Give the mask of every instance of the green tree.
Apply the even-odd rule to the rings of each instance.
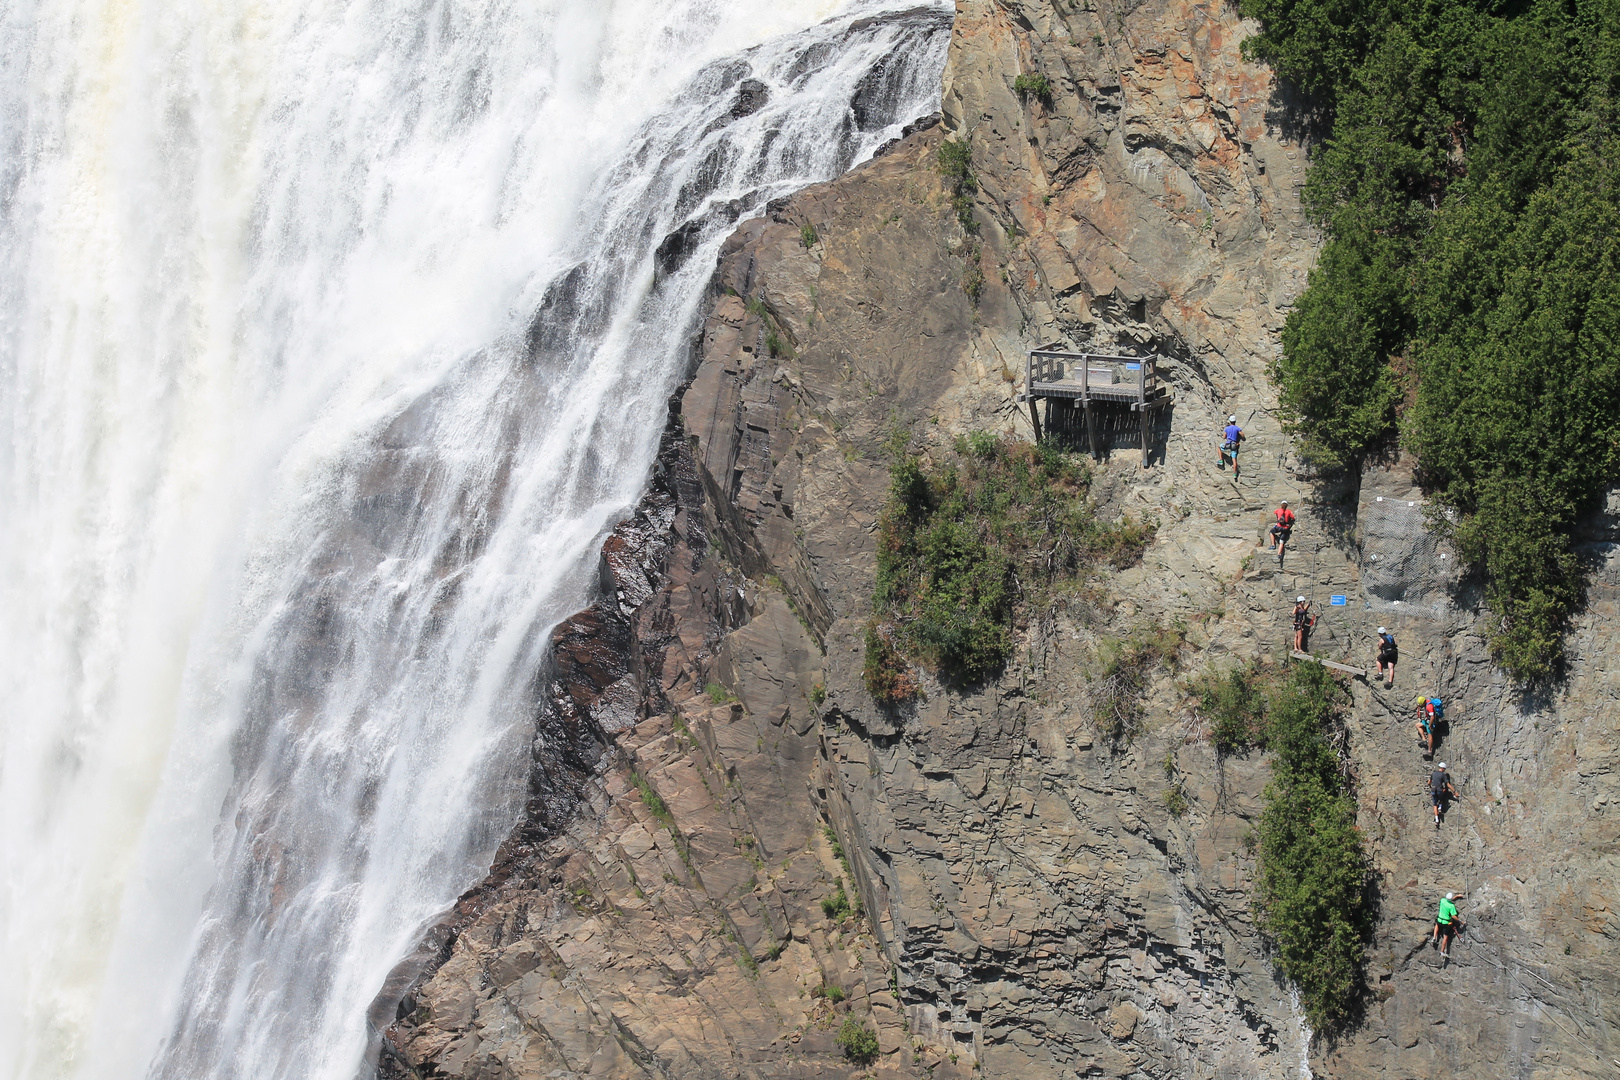
[[[1373,919],[1369,861],[1356,821],[1356,806],[1340,774],[1338,758],[1325,736],[1344,693],[1320,664],[1298,663],[1271,702],[1266,725],[1273,777],[1264,794],[1264,807],[1256,829],[1259,857],[1255,902],[1259,925],[1273,944],[1278,967],[1298,988],[1301,1005],[1313,1030],[1334,1032],[1351,1019],[1364,985],[1365,946]]]
[[[1537,0],[1509,5],[1483,0],[1388,0],[1368,5],[1326,0],[1244,0],[1243,11],[1262,20],[1262,32],[1245,47],[1311,94],[1331,133],[1314,155],[1303,198],[1328,236],[1318,264],[1288,320],[1273,370],[1285,423],[1318,466],[1351,468],[1397,440],[1413,454],[1466,559],[1486,576],[1494,657],[1516,678],[1533,681],[1556,673],[1570,616],[1582,600],[1582,577],[1570,539],[1583,507],[1618,478],[1615,287],[1617,116],[1620,93],[1620,0]]]
[[[1420,457],[1426,482],[1457,519],[1455,533],[1462,555],[1488,572],[1487,597],[1497,618],[1491,641],[1499,663],[1522,678],[1546,677],[1557,663],[1564,625],[1583,592],[1570,537],[1582,507],[1620,473],[1620,172],[1611,141],[1603,154],[1577,149],[1555,178],[1517,210],[1515,187],[1505,179],[1468,184],[1454,194],[1452,206],[1433,232],[1418,278],[1414,363],[1423,390],[1405,424],[1405,441]]]

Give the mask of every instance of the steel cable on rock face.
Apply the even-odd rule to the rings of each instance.
[[[1500,944],[1492,946],[1479,937],[1477,929],[1470,929],[1458,936],[1472,957],[1472,945],[1477,942],[1483,947],[1492,948],[1515,962],[1516,968],[1511,969],[1489,956],[1482,953],[1480,958],[1508,976],[1512,996],[1512,980],[1520,973],[1528,974],[1556,994],[1568,998],[1568,991],[1535,972],[1528,962]],[[1546,1003],[1536,998],[1531,998],[1545,1014],[1544,1018],[1550,1021],[1563,1033],[1583,1046],[1602,1065],[1604,1059],[1599,1051],[1584,1037],[1565,1028],[1548,1009]],[[1474,871],[1472,861],[1483,856],[1474,854],[1472,841],[1465,837],[1464,880],[1463,896],[1472,895],[1471,880]],[[1570,1015],[1569,1019],[1579,1027],[1579,1021]],[[1614,1065],[1620,1068],[1620,1060],[1614,1060]]]

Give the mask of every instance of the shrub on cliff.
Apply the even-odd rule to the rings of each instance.
[[[973,215],[972,193],[977,190],[977,182],[971,167],[971,147],[966,140],[946,140],[941,143],[937,152],[937,165],[951,196],[952,206],[965,230],[970,233],[976,231],[977,225]]]
[[[1244,0],[1242,9],[1263,27],[1244,47],[1309,93],[1332,134],[1315,150],[1303,197],[1329,238],[1306,289],[1288,318],[1274,370],[1286,422],[1318,465],[1351,467],[1398,442],[1417,455],[1422,480],[1468,561],[1486,574],[1493,655],[1518,680],[1538,680],[1555,673],[1569,619],[1584,593],[1570,541],[1580,510],[1620,477],[1620,11],[1620,0],[1539,0],[1497,7],[1461,0],[1386,0],[1364,5],[1334,0]]]
[[[1209,728],[1210,741],[1219,756],[1243,752],[1252,748],[1266,746],[1266,700],[1271,681],[1256,663],[1251,662],[1220,673],[1208,671],[1190,682],[1188,690],[1195,698]]]
[[[1152,536],[1152,526],[1129,522],[1106,525],[1095,520],[1089,501],[1090,470],[1077,458],[1048,445],[1037,447],[980,433],[961,441],[942,465],[929,470],[916,458],[902,455],[892,464],[890,497],[880,520],[872,622],[866,634],[865,683],[875,699],[892,705],[916,694],[910,663],[925,663],[947,681],[973,684],[995,675],[1012,652],[1015,611],[1058,581],[1071,580],[1101,560],[1127,566]]]
[[[1101,668],[1088,687],[1088,703],[1094,727],[1114,745],[1129,743],[1141,730],[1144,713],[1144,697],[1154,672],[1173,664],[1185,638],[1179,629],[1139,628],[1124,638],[1103,641]]]
[[[1052,88],[1049,80],[1044,74],[1036,73],[1025,73],[1017,76],[1014,81],[1013,86],[1014,91],[1022,98],[1026,99],[1031,97],[1044,101],[1050,101],[1052,94]]]
[[[837,1042],[847,1057],[858,1063],[865,1064],[877,1057],[879,1044],[876,1034],[863,1022],[850,1015],[844,1020],[837,1037]]]
[[[1272,774],[1255,834],[1259,857],[1255,899],[1257,922],[1273,946],[1278,967],[1298,988],[1301,1005],[1313,1030],[1327,1034],[1342,1027],[1353,1015],[1364,988],[1365,947],[1374,918],[1370,861],[1356,822],[1356,805],[1328,736],[1345,693],[1320,664],[1296,663],[1270,701],[1265,728]]]

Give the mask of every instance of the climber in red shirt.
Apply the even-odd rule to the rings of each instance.
[[[1288,501],[1283,499],[1279,508],[1274,512],[1275,520],[1270,527],[1271,541],[1271,549],[1278,551],[1279,563],[1284,556],[1296,519],[1294,512],[1289,509]]]

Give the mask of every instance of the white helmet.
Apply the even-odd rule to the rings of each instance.
[[[1305,596],[1301,595],[1297,597],[1297,602],[1304,603],[1306,600]]]
[[[1235,414],[1229,416],[1228,422],[1235,424],[1237,421]]]
[[[1448,767],[1445,762],[1441,762],[1438,767],[1441,770],[1446,770]]]
[[[1455,899],[1455,894],[1449,891],[1445,896],[1446,900],[1450,901]]]
[[[1387,632],[1385,626],[1379,626],[1377,632],[1380,634],[1384,634]]]

